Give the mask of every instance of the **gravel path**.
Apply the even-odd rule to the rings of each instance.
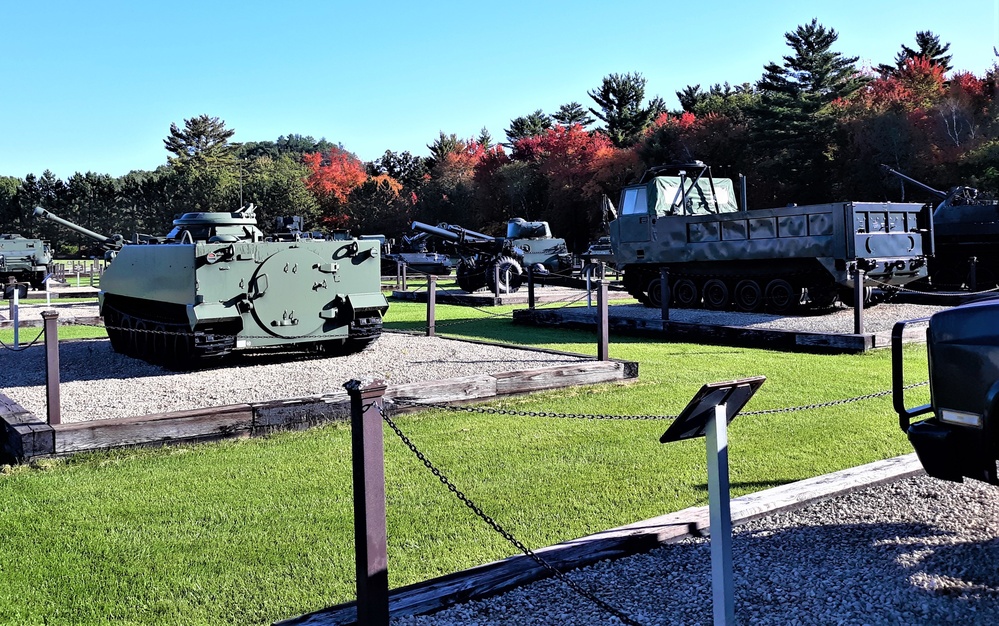
[[[733,546],[736,623],[759,625],[999,625],[999,488],[975,481],[959,484],[918,476],[836,497],[795,511],[771,515],[735,528]],[[691,539],[644,554],[599,564],[570,573],[573,580],[645,626],[712,624],[710,549],[707,539]],[[393,626],[475,626],[525,624],[566,626],[622,623],[569,590],[563,583],[547,579],[486,600],[454,606],[434,615],[393,619]]]
[[[585,360],[580,358],[444,339],[385,332],[374,344],[361,353],[344,357],[320,357],[304,354],[241,354],[225,366],[190,372],[174,372],[113,352],[107,339],[67,342],[60,345],[62,422],[137,416],[155,413],[343,392],[342,384],[351,379],[383,378],[389,385],[568,364]],[[21,352],[0,349],[1,392],[37,415],[46,415],[44,348],[37,346]]]

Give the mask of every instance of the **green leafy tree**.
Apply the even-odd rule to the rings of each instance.
[[[320,205],[315,196],[307,187],[305,181],[310,173],[309,168],[298,158],[290,154],[284,154],[276,158],[264,157],[254,159],[246,164],[242,179],[242,194],[244,203],[252,203],[257,207],[256,212],[259,224],[265,231],[272,227],[277,217],[300,216],[304,218],[306,229],[319,229]]]
[[[407,151],[399,153],[390,150],[386,150],[382,157],[377,159],[368,165],[368,172],[370,176],[386,175],[401,183],[406,190],[415,191],[422,185],[429,172],[425,158],[413,155]]]
[[[512,144],[521,139],[540,135],[544,133],[553,126],[552,118],[546,114],[540,108],[529,115],[518,117],[512,120],[509,128],[504,131],[506,135],[508,142]]]
[[[22,182],[19,178],[8,176],[0,176],[0,232],[5,233],[18,233],[25,232],[22,227],[20,207],[17,198],[17,194]]]
[[[770,202],[780,203],[795,202],[799,203],[828,201],[831,192],[830,149],[834,142],[835,120],[831,104],[850,95],[866,82],[855,66],[858,57],[846,57],[831,49],[838,37],[835,30],[826,28],[814,19],[809,24],[798,26],[795,31],[784,34],[787,43],[794,53],[784,56],[782,64],[770,63],[765,66],[764,74],[756,86],[759,91],[759,100],[751,112],[751,130],[756,158],[759,164],[758,179],[771,187],[766,192]]]
[[[174,156],[169,159],[173,172],[168,178],[168,193],[176,214],[191,211],[232,211],[239,207],[239,182],[242,174],[241,165],[236,159],[234,147],[228,141],[234,134],[234,130],[225,128],[225,123],[218,118],[203,115],[185,120],[183,130],[172,123],[168,137],[164,141],[165,148]]]
[[[598,106],[599,110],[590,107],[589,111],[606,124],[603,130],[617,147],[627,147],[633,145],[652,122],[659,110],[643,106],[645,94],[646,80],[641,74],[637,73],[611,74],[603,78],[600,88],[587,92]]]

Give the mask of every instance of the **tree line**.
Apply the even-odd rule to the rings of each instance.
[[[512,119],[503,142],[495,142],[486,129],[470,139],[443,132],[428,145],[429,157],[391,151],[365,164],[342,145],[291,133],[274,141],[234,143],[224,121],[204,114],[172,125],[164,143],[169,159],[154,171],[134,171],[118,178],[89,172],[61,180],[48,171],[23,178],[0,176],[0,231],[44,237],[59,245],[61,254],[92,246],[88,240],[29,217],[38,205],[104,234],[165,233],[176,214],[192,211],[230,210],[251,202],[257,206],[258,223],[267,231],[277,216],[303,215],[310,230],[348,229],[355,234],[406,235],[411,220],[452,223],[500,235],[508,218],[544,220],[577,251],[603,232],[600,196],[615,198],[620,187],[636,179],[649,166],[699,160],[711,165],[716,176],[747,175],[750,208],[851,200],[923,201],[926,194],[885,176],[877,165],[885,163],[942,190],[961,183],[995,194],[999,189],[999,67],[995,64],[982,76],[952,70],[949,46],[928,30],[916,33],[914,47],[903,45],[893,61],[870,68],[857,67],[858,58],[835,50],[838,33],[814,20],[784,35],[789,54],[766,65],[756,83],[689,85],[675,92],[682,108],[669,111],[661,97],[646,98],[646,80],[640,72],[612,74],[587,93],[592,105],[569,102],[550,115],[540,109]]]

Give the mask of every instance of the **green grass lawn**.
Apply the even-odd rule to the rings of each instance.
[[[0,624],[264,624],[354,598],[349,428],[341,424],[252,440],[93,454],[26,467],[6,467],[0,477]],[[669,422],[543,418],[433,410],[394,418],[409,438],[484,511],[530,547],[536,548],[707,502],[704,440],[662,445],[657,441]],[[763,374],[769,378],[746,411],[795,406],[852,397],[890,388],[890,353],[819,356],[724,347],[658,343],[628,338],[612,339],[611,356],[640,362],[640,380],[630,384],[575,388],[491,402],[487,405],[506,409],[620,415],[676,415],[702,383]],[[736,419],[729,431],[731,486],[735,496],[911,451],[892,411],[890,396],[841,406]],[[516,550],[475,517],[385,428],[390,583],[394,588],[511,555]],[[509,319],[466,308],[439,306],[438,321],[469,321],[439,329],[452,335],[596,354],[593,333],[513,326]],[[389,328],[422,328],[425,305],[393,302],[386,321]],[[924,345],[905,348],[910,383],[926,379]],[[925,387],[912,391],[912,403],[926,401]]]

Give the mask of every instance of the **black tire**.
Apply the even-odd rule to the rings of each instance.
[[[672,300],[675,305],[680,308],[697,308],[700,304],[700,292],[695,282],[690,279],[683,278],[674,282],[671,290]]]
[[[725,282],[719,279],[709,279],[704,284],[702,289],[704,305],[705,308],[711,310],[725,310],[729,308],[731,298],[729,289]]]
[[[465,292],[472,293],[486,286],[485,278],[481,269],[477,267],[473,260],[461,260],[457,266],[456,271],[456,281],[459,288]]]
[[[501,256],[493,263],[489,265],[485,275],[486,285],[493,293],[514,293],[519,290],[524,281],[523,269],[520,263],[514,258],[507,256]],[[496,283],[496,268],[499,268],[499,284]]]
[[[751,279],[745,279],[736,284],[734,291],[734,300],[736,308],[741,311],[748,312],[756,312],[762,309],[764,302],[764,296],[763,291],[757,282]]]

